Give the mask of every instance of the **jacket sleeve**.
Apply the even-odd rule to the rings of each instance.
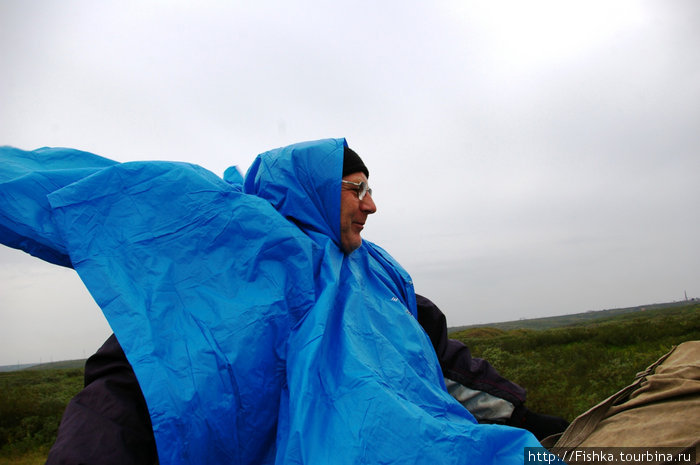
[[[450,392],[464,404],[455,393],[459,391],[466,393],[460,386],[471,392],[472,396],[483,393],[496,398],[505,400],[515,408],[525,403],[526,393],[522,387],[504,378],[485,360],[471,356],[469,348],[459,341],[448,338],[446,318],[442,312],[432,301],[420,295],[416,295],[419,322],[429,336],[434,347]],[[486,419],[474,414],[477,419]]]
[[[116,338],[113,334],[96,353],[87,360],[85,368],[85,388],[70,401],[63,415],[56,440],[48,455],[47,465],[69,464],[134,465],[151,465],[157,463],[157,452],[148,409],[135,375]]]

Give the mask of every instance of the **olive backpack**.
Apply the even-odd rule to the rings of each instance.
[[[700,341],[687,341],[675,347],[638,375],[631,384],[576,418],[563,433],[547,437],[542,442],[543,446],[561,456],[568,451],[568,457],[573,457],[572,451],[594,450],[598,448],[675,448],[686,453],[685,458],[693,454],[693,463],[698,463],[698,445],[700,441]],[[643,463],[690,463],[667,461],[662,453],[657,459]],[[585,457],[582,451],[580,457]]]

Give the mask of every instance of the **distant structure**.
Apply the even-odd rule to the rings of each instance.
[[[687,293],[688,292],[684,290],[685,299],[686,303],[688,300]]]

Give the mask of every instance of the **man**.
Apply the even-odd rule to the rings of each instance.
[[[344,150],[343,169],[341,185],[340,224],[341,248],[345,254],[350,254],[362,245],[361,234],[368,216],[376,212],[376,208],[372,196],[372,191],[368,184],[369,171],[360,158],[351,148],[345,146]]]
[[[218,180],[195,169],[178,165],[128,164],[107,168],[47,196],[72,262],[103,309],[132,362],[150,410],[161,463],[228,460],[234,463],[314,463],[370,461],[478,462],[485,460],[505,463],[522,461],[522,447],[538,445],[526,435],[485,426],[476,431],[468,414],[445,397],[441,371],[428,340],[416,324],[416,302],[409,276],[384,251],[360,237],[367,216],[377,210],[367,186],[367,168],[340,174],[346,144],[342,139],[299,144],[259,155],[245,179],[245,197],[221,187]],[[69,408],[63,423],[69,426],[74,412],[90,408],[91,396],[79,394]],[[63,426],[49,462],[71,446]],[[103,449],[100,464],[118,453]],[[110,223],[111,219],[129,218],[129,224]],[[113,402],[110,392],[98,402]],[[102,436],[113,437],[123,432],[111,431]],[[146,453],[141,458],[149,461],[154,455]],[[119,376],[126,372],[120,361]]]

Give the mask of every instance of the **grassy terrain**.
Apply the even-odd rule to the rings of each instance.
[[[516,320],[503,322],[452,327],[447,330],[449,334],[460,331],[481,327],[495,328],[504,330],[521,329],[532,329],[539,330],[598,322],[604,319],[610,319],[631,314],[637,314],[638,317],[640,312],[644,312],[662,310],[685,307],[692,303],[700,303],[700,301],[692,301],[672,302],[632,307],[593,311],[556,316]]]
[[[44,463],[48,450],[55,439],[62,414],[69,400],[83,387],[83,368],[55,368],[38,370],[30,369],[4,373],[0,373],[0,465],[9,464],[13,465]]]
[[[84,367],[86,359],[76,359],[74,360],[70,360],[35,364],[17,365],[10,365],[0,366],[0,372],[5,372],[23,370],[44,370],[65,369],[72,368],[81,369]]]
[[[486,359],[505,377],[528,389],[527,404],[531,410],[561,416],[569,420],[631,383],[636,373],[643,370],[676,345],[686,341],[700,339],[700,302],[679,306],[621,314],[571,326],[541,330],[520,329],[474,328],[449,334],[451,338],[461,340],[469,346],[474,356]]]
[[[451,333],[449,337],[463,340],[471,349],[474,355],[488,360],[507,378],[528,389],[528,406],[535,411],[561,416],[570,420],[631,382],[634,376],[656,360],[673,346],[689,340],[700,340],[700,302],[661,308],[649,308],[644,311],[602,313],[595,320],[575,321],[573,325],[540,330],[526,329],[506,329],[495,327],[478,327]],[[63,368],[52,366],[0,374],[0,465],[26,465],[43,464],[47,453],[55,438],[62,413],[70,398],[82,388],[84,371],[73,364]]]

